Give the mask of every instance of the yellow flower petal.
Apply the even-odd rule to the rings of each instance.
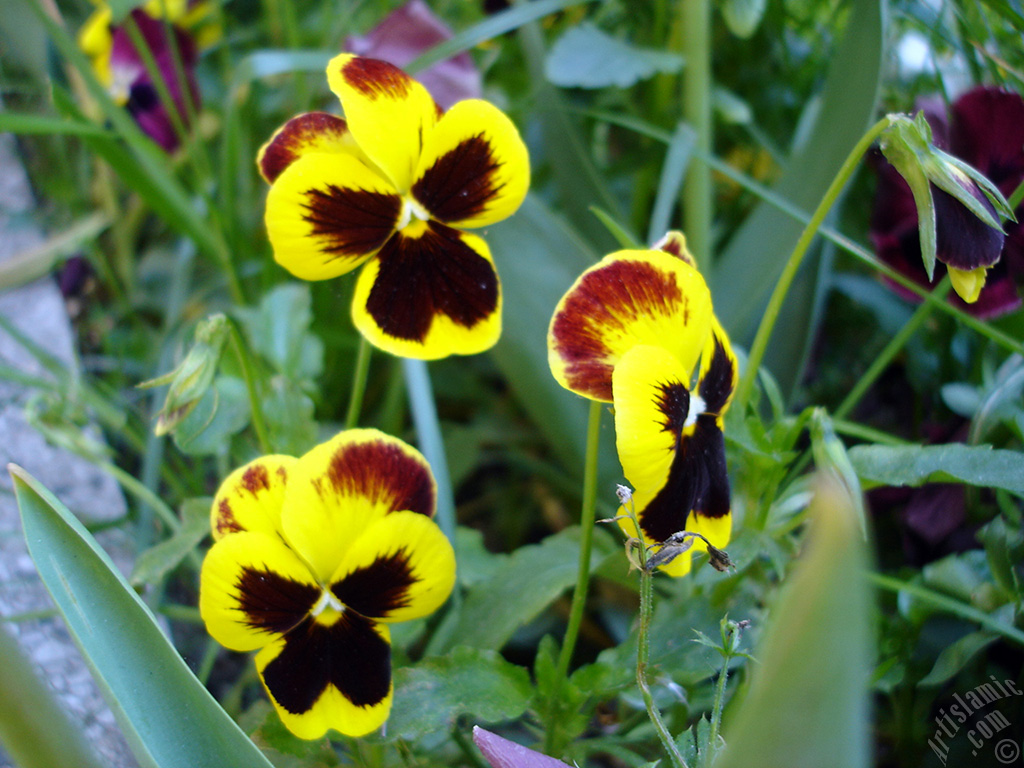
[[[248,651],[261,648],[299,624],[319,600],[323,592],[306,565],[278,538],[259,533],[243,532],[227,536],[214,544],[205,557],[201,571],[199,605],[201,615],[211,636],[227,648],[238,651]]]
[[[420,453],[402,441],[372,429],[342,431],[329,441],[316,447],[299,459],[291,470],[282,512],[282,525],[289,543],[311,566],[321,582],[327,583],[343,562],[348,551],[371,524],[391,512],[409,511],[430,517],[435,513],[436,487],[428,465]]]
[[[515,126],[503,112],[489,103],[481,100],[465,100],[454,105],[426,136],[412,191],[413,196],[434,219],[456,227],[482,227],[505,219],[517,210],[525,197],[530,181],[529,159],[526,148]]]
[[[394,231],[401,215],[403,204],[390,183],[349,154],[306,153],[287,166],[274,181],[267,198],[265,220],[275,260],[295,276],[307,280],[323,280],[346,273],[362,263],[385,243]]]
[[[307,153],[351,155],[368,167],[372,165],[357,145],[344,119],[323,112],[311,112],[298,115],[282,125],[258,151],[257,166],[264,179],[272,184],[280,174],[297,159]]]
[[[395,355],[421,359],[439,359],[453,354],[468,355],[484,351],[496,344],[501,332],[501,294],[498,278],[489,249],[481,238],[432,222],[422,222],[407,227],[388,242],[375,259],[365,266],[358,279],[352,306],[353,323],[374,346]]]
[[[288,471],[295,461],[293,457],[281,455],[268,455],[260,458],[234,471],[223,481],[214,499],[211,510],[211,526],[214,539],[218,540],[229,534],[245,531],[260,532],[272,537],[280,534],[280,517]]]
[[[986,282],[986,275],[988,267],[983,266],[970,270],[963,270],[947,265],[947,268],[953,288],[963,301],[969,304],[976,302]]]
[[[100,6],[87,19],[79,31],[78,42],[81,49],[91,60],[98,79],[105,87],[110,88],[113,79],[110,61],[113,43],[113,36],[111,30],[111,22],[112,16],[110,8],[106,6]]]
[[[435,523],[426,516],[411,512],[394,512],[370,525],[348,551],[341,567],[331,578],[331,591],[344,605],[368,618],[390,622],[404,621],[429,615],[446,601],[455,583],[455,558],[451,544]]]
[[[342,53],[330,61],[327,68],[328,85],[341,101],[349,127],[359,146],[388,176],[395,187],[403,194],[408,192],[413,182],[424,140],[437,122],[439,109],[425,88],[398,68],[386,62]]]
[[[666,483],[684,423],[688,416],[690,403],[689,376],[678,359],[661,347],[638,345],[627,352],[615,368],[613,376],[616,446],[625,477],[634,489],[659,489]]]
[[[269,697],[285,726],[296,736],[306,739],[320,739],[330,729],[355,737],[366,735],[383,725],[390,711],[393,694],[390,664],[390,633],[386,626],[373,623],[353,612],[345,611],[329,626],[310,620],[265,648],[256,656],[256,666]]]
[[[662,346],[679,360],[684,370],[693,371],[711,329],[712,313],[710,292],[698,271],[678,258],[662,251],[626,251],[611,254],[582,274],[558,304],[549,327],[548,340],[549,365],[556,380],[563,386],[585,397],[612,402],[612,370],[625,353],[638,344]]]

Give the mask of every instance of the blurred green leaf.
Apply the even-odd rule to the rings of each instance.
[[[65,507],[22,468],[10,466],[28,548],[42,580],[66,622],[71,635],[89,663],[142,768],[193,768],[200,765],[216,765],[220,768],[271,768],[269,763],[195,677],[159,629],[151,613],[85,528]]]
[[[213,499],[207,497],[185,500],[181,510],[182,525],[169,538],[144,551],[136,558],[130,578],[131,583],[138,586],[155,583],[180,563],[210,532],[210,507]]]
[[[990,632],[979,631],[968,634],[951,644],[943,648],[929,673],[916,684],[920,687],[937,686],[943,684],[961,671],[966,664],[980,652],[999,639],[998,635]]]
[[[246,385],[240,380],[232,377],[222,376],[216,379],[212,387],[208,389],[195,406],[173,431],[174,444],[184,453],[192,456],[212,455],[225,452],[229,446],[230,438],[245,428],[250,419],[250,407]]]
[[[885,36],[885,0],[852,0],[852,11],[829,69],[813,129],[786,164],[786,172],[772,191],[800,210],[814,211],[852,148],[858,143],[874,116]],[[769,295],[805,226],[770,203],[762,200],[732,238],[708,275],[717,314],[734,340],[744,346],[750,343]],[[797,277],[776,327],[763,364],[777,377],[784,392],[789,393],[799,378],[804,349],[815,332],[817,308],[820,299],[816,259],[809,257],[802,274]]]
[[[0,291],[11,289],[28,283],[49,273],[59,261],[80,249],[84,243],[94,239],[110,225],[110,219],[103,213],[94,213],[65,227],[58,233],[37,246],[4,259],[0,264]]]
[[[1016,451],[956,443],[930,446],[886,446],[878,445],[856,446],[849,451],[850,459],[859,477],[864,481],[875,485],[908,486],[916,487],[928,482],[962,482],[973,486],[1001,488],[1019,494],[1024,494],[1024,455]]]
[[[676,73],[683,67],[682,56],[656,49],[640,48],[608,34],[592,24],[585,22],[571,27],[552,45],[545,62],[545,73],[549,82],[560,87],[597,89],[609,87],[625,88],[660,73]]]
[[[394,702],[387,726],[387,738],[413,740],[432,733],[449,731],[459,716],[471,715],[474,722],[492,723],[517,718],[525,711],[533,689],[526,669],[505,661],[497,652],[459,646],[445,656],[429,658],[411,667],[396,670]]]
[[[696,141],[696,135],[692,128],[684,123],[679,123],[672,135],[662,167],[647,234],[648,244],[654,244],[663,237],[669,229],[672,215],[677,203],[680,189],[689,164]]]
[[[5,627],[0,626],[0,656],[3,660],[3,673],[0,677],[0,742],[19,768],[53,768],[57,766],[74,766],[78,768],[99,768],[100,764],[87,746],[80,732],[61,708],[49,683],[39,678],[32,661],[23,653],[17,641],[9,635]]]
[[[723,19],[732,33],[741,38],[748,38],[755,32],[761,21],[766,10],[767,0],[725,0],[720,7]]]
[[[726,745],[715,768],[761,765],[816,768],[826,765],[836,768],[861,768],[870,765],[870,733],[868,725],[868,685],[872,664],[871,600],[865,576],[866,552],[854,506],[844,490],[826,477],[820,477],[810,511],[812,525],[803,556],[773,605],[771,619],[755,655],[762,662],[754,672],[750,690],[728,722],[724,736]]]
[[[112,131],[94,123],[62,117],[28,114],[6,111],[0,113],[0,132],[8,132],[20,135],[66,135],[89,136],[113,136]]]
[[[313,318],[311,307],[311,293],[307,283],[284,283],[275,287],[262,297],[258,309],[241,309],[237,312],[245,324],[251,348],[265,358],[278,372],[295,381],[314,379],[321,373],[323,364],[323,344],[310,330]]]
[[[450,635],[457,643],[485,649],[500,649],[520,626],[533,619],[564,591],[575,583],[579,553],[579,529],[574,527],[550,536],[540,543],[519,548],[497,567],[491,577],[478,583],[468,591],[456,626]],[[592,567],[603,557],[600,546],[595,546]]]
[[[548,363],[547,332],[555,306],[583,270],[597,261],[596,255],[569,226],[533,195],[529,195],[515,216],[491,228],[488,237],[501,276],[505,307],[502,337],[491,353],[518,401],[541,431],[565,466],[574,472],[582,472],[588,405],[586,400],[562,388],[551,375]],[[610,427],[606,427],[600,460],[601,476],[613,483],[620,474]]]

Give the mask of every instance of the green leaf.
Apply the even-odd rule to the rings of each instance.
[[[65,620],[73,638],[90,665],[142,768],[193,768],[200,765],[216,765],[220,768],[271,768],[266,759],[200,683],[162,633],[151,613],[92,537],[67,508],[20,467],[10,466],[28,548],[41,578]]]
[[[34,664],[23,652],[18,642],[10,636],[4,627],[0,625],[0,656],[3,660],[3,673],[0,677],[0,742],[19,768],[52,768],[56,766],[74,766],[78,768],[99,768],[100,764],[90,750],[79,731],[59,705],[49,683],[38,676]]]
[[[968,634],[946,647],[941,651],[928,675],[921,679],[917,685],[921,687],[925,687],[941,685],[956,675],[971,659],[998,639],[998,635],[990,632],[979,631]]]
[[[24,285],[49,273],[59,261],[81,249],[84,243],[93,240],[110,225],[109,217],[102,213],[94,213],[67,226],[61,232],[37,246],[5,258],[0,265],[0,292]]]
[[[584,447],[581,436],[586,434],[588,407],[586,400],[562,388],[550,373],[546,343],[548,326],[557,303],[583,270],[595,262],[598,258],[576,233],[531,194],[514,217],[489,229],[488,239],[501,276],[505,305],[516,310],[504,313],[502,337],[491,353],[517,400],[540,430],[564,465],[574,472],[582,472]],[[601,475],[614,481],[620,474],[612,440],[605,440],[600,459]]]
[[[227,450],[230,437],[241,431],[250,421],[248,393],[245,384],[240,380],[232,377],[220,376],[200,399],[196,405],[174,429],[173,438],[176,445],[183,453],[196,456],[217,454]]]
[[[852,148],[858,143],[874,116],[884,41],[885,0],[854,0],[851,14],[829,70],[812,131],[787,162],[785,174],[772,191],[798,210],[814,211]],[[717,314],[736,343],[746,346],[752,339],[770,293],[805,225],[764,199],[738,229],[708,275]],[[820,287],[812,259],[805,272],[797,276],[777,325],[763,364],[779,379],[783,391],[789,393],[798,381],[805,347],[814,336]]]
[[[928,482],[962,482],[973,486],[1001,488],[1024,496],[1024,454],[1012,450],[994,449],[989,446],[970,446],[959,443],[933,446],[856,446],[848,452],[854,468],[862,480],[877,485],[904,486],[916,487]]]
[[[700,719],[676,738],[676,744],[688,766],[704,766],[709,764],[711,723],[703,714]]]
[[[309,331],[312,323],[311,296],[309,286],[304,283],[284,283],[274,288],[262,298],[258,309],[239,311],[244,321],[252,348],[273,365],[278,372],[295,381],[316,378],[322,372],[323,343]]]
[[[432,733],[449,731],[457,718],[469,714],[475,722],[490,723],[518,718],[526,710],[532,691],[529,675],[525,669],[507,662],[496,652],[459,646],[445,656],[429,658],[412,667],[396,670],[394,702],[387,726],[387,739],[416,739]]]
[[[866,549],[852,502],[844,490],[826,477],[820,477],[810,512],[811,521],[810,538],[793,574],[771,607],[770,622],[755,655],[762,663],[754,670],[750,690],[728,722],[724,736],[726,745],[715,768],[754,766],[865,768],[870,764],[870,740],[867,687],[871,671],[872,647],[871,608],[865,573]]]
[[[113,136],[112,132],[105,128],[94,123],[62,117],[29,114],[6,111],[0,113],[0,132],[8,132],[21,135],[66,135],[89,136]]]
[[[489,649],[500,649],[518,628],[535,617],[566,589],[575,583],[579,552],[579,528],[569,528],[545,539],[542,543],[519,548],[495,570],[492,576],[469,590],[461,610],[457,625],[451,634],[460,644]],[[595,546],[592,567],[604,556],[600,546]]]
[[[182,525],[172,536],[141,553],[135,561],[130,578],[131,583],[135,585],[153,584],[178,565],[210,532],[210,507],[213,499],[207,497],[186,500],[182,506]]]
[[[744,39],[748,38],[755,32],[763,17],[767,4],[767,0],[727,0],[721,6],[722,15],[726,25],[734,35]]]
[[[684,123],[679,123],[672,135],[661,171],[656,198],[653,206],[647,235],[649,243],[655,243],[665,235],[669,228],[673,211],[678,200],[679,191],[688,167],[696,141],[696,135],[692,128]]]
[[[545,63],[545,73],[548,80],[556,86],[595,89],[610,87],[627,87],[660,73],[676,73],[683,67],[683,59],[679,55],[658,50],[637,47],[604,32],[592,24],[586,22],[569,28],[552,46]]]

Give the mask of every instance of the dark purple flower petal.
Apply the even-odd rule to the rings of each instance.
[[[1024,176],[1024,100],[1017,93],[995,88],[979,87],[965,93],[952,104],[950,147],[952,153],[980,171],[996,184],[1004,195],[1010,195]]]
[[[402,67],[430,49],[452,37],[452,32],[430,9],[423,0],[411,0],[387,16],[380,24],[363,36],[347,38],[345,49],[364,57],[383,60]],[[417,78],[427,89],[442,108],[447,109],[458,101],[470,98],[479,98],[482,92],[481,76],[468,52],[464,52],[440,62],[417,74]]]
[[[493,768],[567,768],[567,764],[561,761],[506,739],[479,727],[475,726],[473,730],[473,740]]]
[[[991,266],[999,260],[1003,247],[1005,236],[1002,231],[989,226],[951,195],[932,185],[931,190],[935,210],[937,259],[950,266],[967,271],[983,266]],[[978,187],[970,180],[971,192],[998,221],[995,209]]]

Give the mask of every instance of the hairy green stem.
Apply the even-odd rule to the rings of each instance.
[[[262,452],[266,455],[273,454],[272,445],[262,410],[262,404],[255,374],[253,368],[249,349],[234,319],[228,317],[228,325],[233,348],[240,365],[250,401],[250,406],[252,421]]]
[[[744,413],[752,391],[754,379],[762,361],[774,327],[789,289],[817,232],[860,162],[861,158],[891,121],[887,115],[868,130],[848,155],[801,235],[776,284],[752,344],[746,368],[737,388],[735,401],[740,413]]]
[[[710,726],[710,733],[708,743],[712,758],[717,751],[721,720],[724,703],[724,697],[728,676],[729,661],[732,655],[726,655],[723,660],[722,669],[717,682],[714,696]]]
[[[354,429],[358,423],[367,383],[372,347],[365,337],[360,336],[360,340],[357,355],[356,363],[353,374],[352,386],[348,408],[346,414],[345,429]]]
[[[638,549],[640,565],[640,600],[636,676],[637,684],[643,698],[648,715],[674,768],[688,768],[687,763],[679,751],[658,710],[649,686],[647,675],[649,661],[650,627],[653,614],[653,572],[647,568],[648,553],[647,546],[642,539],[638,539]],[[637,532],[641,532],[634,505],[630,499],[629,506],[629,514]]]
[[[713,145],[711,49],[711,3],[707,0],[680,0],[686,64],[683,75],[683,118],[696,134],[695,148],[699,156],[711,156]],[[713,217],[713,192],[710,166],[703,162],[691,162],[687,171],[683,193],[683,217],[689,249],[699,264],[708,266],[713,263],[711,243],[711,228]]]

